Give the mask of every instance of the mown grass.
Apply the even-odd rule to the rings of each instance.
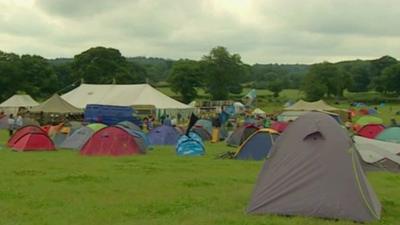
[[[331,225],[349,225],[353,222],[299,217],[263,216],[253,216],[245,214],[245,209],[248,203],[255,181],[263,162],[223,160],[214,158],[219,154],[228,150],[235,150],[220,144],[206,144],[207,154],[203,157],[184,158],[176,156],[173,147],[156,147],[145,155],[118,158],[110,157],[84,157],[73,151],[61,150],[54,152],[29,152],[21,153],[13,152],[2,146],[0,150],[0,225],[28,225],[65,224],[83,225],[170,224],[233,224],[261,224],[266,225],[271,224],[296,225],[300,224]],[[380,172],[368,173],[369,182],[370,180],[383,205],[382,220],[370,224],[400,224],[400,175]],[[298,90],[284,90],[277,100],[270,101],[271,93],[267,90],[257,90],[261,100],[258,106],[269,113],[282,110],[285,99],[297,99],[303,96]],[[400,110],[400,105],[389,104],[378,109],[379,115],[387,124],[393,116],[400,122],[400,117],[394,114]],[[8,138],[7,131],[0,131],[0,147]],[[336,107],[349,108],[348,103],[342,103]],[[169,88],[164,88],[163,92],[168,92]],[[250,90],[246,89],[242,93],[246,93]]]
[[[70,224],[81,225],[172,224],[238,224],[273,224],[294,225],[303,224],[326,225],[348,225],[353,223],[349,221],[340,221],[298,217],[264,216],[253,216],[245,214],[245,209],[248,203],[255,181],[263,162],[224,160],[214,158],[220,153],[232,149],[221,144],[207,144],[207,154],[203,157],[176,157],[173,147],[156,147],[145,155],[118,158],[112,157],[84,157],[73,151],[61,150],[54,152],[29,152],[19,153],[3,148],[0,153],[0,225],[44,225],[51,224],[64,225]],[[383,205],[383,216],[381,221],[371,224],[400,224],[400,176],[396,174],[374,172],[368,175]],[[0,136],[4,142],[6,135],[3,131]]]

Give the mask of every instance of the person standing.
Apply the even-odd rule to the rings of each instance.
[[[9,119],[8,117],[9,131],[9,136],[11,137],[13,134],[15,129],[16,123],[16,122],[14,118],[13,114],[10,114]]]
[[[170,120],[169,115],[166,115],[166,117],[163,122],[163,125],[170,126],[172,126],[171,119]]]
[[[213,117],[212,124],[213,128],[212,129],[212,138],[211,143],[217,143],[220,139],[220,134],[221,122],[218,114],[214,119]]]
[[[21,115],[19,114],[16,119],[16,123],[15,121],[16,125],[16,129],[18,129],[22,127],[23,125],[23,119]]]
[[[174,127],[176,127],[177,123],[177,119],[174,117],[172,117],[171,121],[171,125]]]

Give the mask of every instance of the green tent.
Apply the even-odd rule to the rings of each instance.
[[[377,135],[376,139],[379,140],[383,141],[396,143],[400,143],[400,127],[391,127],[386,129],[379,134]]]
[[[93,123],[86,126],[91,129],[95,132],[96,132],[101,129],[105,127],[107,127],[107,125],[100,123]]]
[[[356,122],[357,125],[364,126],[368,124],[383,124],[383,120],[381,118],[367,115],[368,116],[363,116],[359,118]]]

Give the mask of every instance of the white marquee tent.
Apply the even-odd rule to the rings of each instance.
[[[147,105],[154,105],[157,110],[162,111],[168,114],[173,115],[179,112],[184,115],[190,114],[194,109],[194,108],[167,96],[151,86],[147,84],[136,84],[130,85],[112,84],[108,85],[104,84],[83,84],[75,89],[63,95],[62,98],[74,106],[83,109],[89,104],[96,104],[113,105],[124,106]]]
[[[0,110],[3,111],[8,114],[12,113],[15,114],[19,111],[17,110],[22,107],[28,109],[28,110],[32,107],[40,105],[30,96],[28,95],[18,95],[16,94],[11,97],[0,104]]]

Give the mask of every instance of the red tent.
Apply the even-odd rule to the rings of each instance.
[[[33,125],[29,125],[22,127],[16,131],[12,137],[8,140],[7,146],[9,147],[13,147],[16,142],[23,136],[30,133],[39,133],[48,134],[43,129],[37,126]]]
[[[362,127],[357,131],[357,135],[368,138],[373,139],[381,132],[386,128],[383,125],[379,124],[367,124]]]
[[[138,154],[142,153],[138,144],[134,139],[136,138],[123,128],[116,126],[104,127],[106,128],[101,129],[94,134],[92,136],[81,149],[80,152],[81,155],[92,155],[115,156],[130,155],[134,154]]]
[[[368,115],[369,114],[368,109],[362,108],[364,109],[360,109],[359,112],[360,115]]]
[[[286,122],[275,121],[273,122],[272,123],[270,128],[279,132],[280,133],[281,133],[285,130],[288,125],[288,123]]]
[[[52,141],[46,134],[40,133],[27,133],[19,139],[17,141],[12,147],[13,150],[20,151],[54,151],[55,149],[54,143]]]

